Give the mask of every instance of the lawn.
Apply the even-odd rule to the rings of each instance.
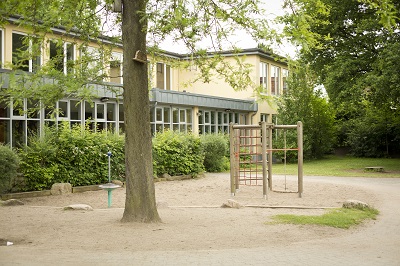
[[[332,155],[320,160],[305,161],[303,165],[303,174],[306,175],[335,176],[362,177],[383,177],[400,178],[400,159],[372,158],[358,158],[347,156],[334,156]],[[287,164],[286,166],[282,163],[277,163],[272,165],[272,174],[280,174],[297,175],[297,164]],[[366,171],[364,167],[377,167],[375,166],[383,167],[385,172],[376,172]]]

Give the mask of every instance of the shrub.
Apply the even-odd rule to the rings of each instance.
[[[200,138],[192,134],[188,134],[171,131],[164,131],[166,132],[156,134],[153,139],[153,168],[155,176],[167,173],[170,175],[174,175],[191,174],[195,175],[202,172],[204,169],[203,164],[204,158],[204,154],[201,143]]]
[[[227,162],[226,154],[229,153],[228,137],[224,134],[207,134],[201,136],[201,141],[203,146],[205,158],[204,156],[204,166],[206,171],[211,172],[220,172],[225,171],[229,169],[229,164],[225,163]]]
[[[11,190],[13,181],[17,177],[17,173],[19,166],[19,158],[17,154],[7,146],[0,144],[0,155],[1,153],[0,160],[0,194],[3,193],[8,192]]]
[[[59,130],[46,128],[45,132],[45,136],[41,138],[37,136],[31,138],[29,146],[21,152],[22,163],[21,168],[25,178],[26,186],[25,190],[38,190],[49,189],[52,184],[59,182],[67,182],[74,186],[100,184],[108,181],[108,159],[107,152],[112,151],[111,164],[111,179],[123,179],[125,170],[124,153],[124,140],[123,136],[119,136],[105,132],[93,132],[87,128],[84,131],[79,125],[70,129],[68,123],[60,125]]]

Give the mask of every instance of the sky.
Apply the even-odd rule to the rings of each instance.
[[[283,3],[283,0],[261,0],[265,3],[263,8],[266,10],[266,17],[272,20],[277,16],[283,15],[284,11],[282,7]],[[236,47],[244,49],[249,48],[257,48],[257,43],[253,39],[244,32],[237,31],[239,32],[230,40],[235,43]],[[179,53],[183,53],[187,52],[185,46],[174,43],[170,38],[160,44],[160,48],[167,51],[175,52]],[[277,45],[272,47],[275,53],[284,56],[288,56],[295,57],[295,49],[291,44],[286,43],[278,47]],[[200,44],[205,46],[200,48],[203,48],[209,46],[209,42],[205,41]]]

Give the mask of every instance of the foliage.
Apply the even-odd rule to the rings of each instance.
[[[19,168],[19,158],[17,154],[7,146],[0,144],[0,155],[1,153],[0,160],[0,194],[3,193],[8,192],[12,187],[12,182],[17,176],[17,172]]]
[[[165,131],[161,133],[156,133],[153,139],[153,167],[155,176],[165,173],[172,175],[182,175],[190,174],[195,175],[201,173],[204,169],[203,165],[204,157],[204,153],[200,138],[190,133],[186,134],[172,131]]]
[[[30,145],[21,151],[21,169],[26,180],[26,190],[38,190],[49,189],[53,183],[62,182],[67,182],[72,184],[72,186],[88,185],[106,183],[108,179],[108,159],[107,152],[112,151],[111,164],[111,179],[120,179],[124,177],[124,141],[122,136],[118,136],[105,132],[94,133],[88,129],[84,130],[79,126],[70,129],[68,123],[60,125],[59,130],[47,128],[45,136],[42,138],[38,136],[32,137],[30,141]]]
[[[335,142],[334,125],[334,113],[328,101],[322,96],[321,92],[315,89],[316,84],[315,79],[309,71],[308,65],[300,65],[295,67],[290,75],[288,82],[290,88],[278,101],[278,119],[279,123],[289,125],[296,125],[298,120],[303,122],[303,154],[305,159],[321,158],[331,150]],[[297,147],[297,134],[296,130],[286,130],[286,148],[293,148]],[[275,148],[284,148],[285,144],[284,134],[280,132],[273,141]],[[287,152],[287,161],[295,161],[297,157],[297,152]],[[282,152],[279,154],[282,156]]]
[[[228,135],[220,133],[218,134],[205,134],[200,137],[201,141],[204,151],[204,167],[207,172],[222,172],[228,170],[226,163],[227,159],[226,155],[229,154]]]
[[[348,122],[347,139],[346,144],[351,148],[351,152],[354,156],[367,157],[386,157],[398,153],[400,146],[400,141],[399,137],[400,131],[399,116],[397,110],[387,110],[395,115],[388,114],[385,110],[379,109],[371,106],[366,108],[365,116],[353,119]]]
[[[307,225],[313,225],[328,226],[338,228],[347,229],[354,225],[358,225],[363,221],[367,219],[371,219],[375,220],[377,215],[380,214],[378,210],[371,208],[360,209],[354,208],[351,209],[347,208],[342,208],[338,209],[332,210],[320,216],[316,216],[312,215],[311,216],[301,215],[295,215],[283,214],[274,216],[273,220],[278,223],[294,224]]]
[[[382,177],[391,178],[400,178],[400,159],[388,158],[360,158],[348,156],[340,156],[331,155],[319,160],[304,161],[303,168],[304,175],[311,176],[331,176],[354,177],[369,177],[384,178]],[[272,170],[274,174],[282,174],[297,175],[298,168],[297,164],[287,164],[286,167],[282,164],[273,164]],[[379,166],[384,168],[384,172],[366,172],[364,167],[370,167],[373,166]]]
[[[294,42],[302,45],[300,56],[310,67],[310,71],[318,78],[318,83],[324,85],[336,114],[336,120],[339,131],[339,145],[351,144],[356,149],[369,125],[362,125],[363,122],[371,121],[371,115],[370,110],[375,109],[389,121],[396,121],[397,111],[400,107],[399,57],[400,23],[399,15],[400,5],[399,1],[388,1],[353,0],[349,1],[327,0],[289,0],[285,3],[294,12],[281,18],[286,25],[286,33],[290,35]],[[372,133],[377,135],[366,137],[370,140],[362,144],[362,151],[354,150],[354,153],[363,156],[380,155],[397,148],[399,144],[399,140],[395,134],[388,134],[387,128],[391,129],[396,128],[397,124],[378,124],[374,123],[370,129],[383,131]],[[378,136],[384,136],[389,146],[381,146],[375,142]]]

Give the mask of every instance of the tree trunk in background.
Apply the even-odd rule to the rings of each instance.
[[[126,188],[126,198],[124,214],[123,213],[122,222],[161,222],[156,206],[152,160],[152,142],[149,118],[150,118],[147,63],[143,63],[133,60],[135,53],[139,50],[146,54],[146,32],[142,30],[145,25],[143,20],[141,24],[139,11],[145,11],[146,0],[123,0],[122,26],[123,56],[124,99],[125,115],[125,132]]]

